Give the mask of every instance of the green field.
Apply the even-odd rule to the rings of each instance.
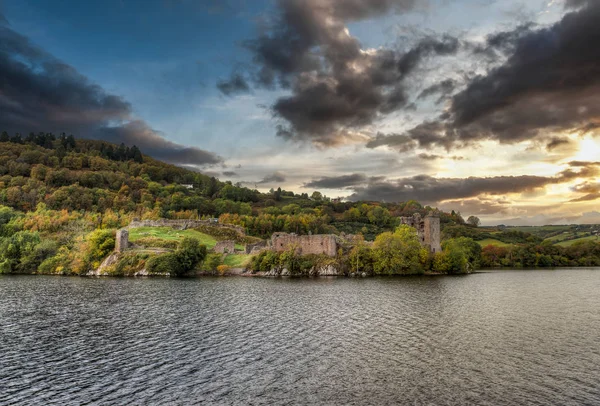
[[[205,245],[208,249],[212,249],[216,245],[217,241],[214,237],[191,229],[187,230],[176,230],[170,227],[142,227],[129,230],[129,240],[134,243],[138,240],[144,238],[153,237],[171,241],[177,241],[182,239],[185,237],[190,237],[199,240],[201,244]]]
[[[581,241],[599,241],[598,237],[596,236],[586,236],[588,237],[584,237],[576,239],[566,241],[558,242],[559,243],[555,244],[563,247],[567,247]]]
[[[512,245],[513,244],[508,244],[498,240],[489,238],[484,240],[476,241],[483,247],[490,245],[502,247],[508,247]]]
[[[228,255],[224,260],[224,264],[229,266],[233,268],[242,268],[246,266],[249,261],[252,257],[252,255],[238,254],[234,254],[232,255]]]

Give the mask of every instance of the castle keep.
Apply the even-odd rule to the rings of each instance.
[[[435,253],[442,251],[441,246],[440,217],[436,215],[429,214],[423,218],[417,213],[410,217],[402,217],[401,220],[402,224],[408,225],[416,229],[421,245],[429,248],[430,252]]]

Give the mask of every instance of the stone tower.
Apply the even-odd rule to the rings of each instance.
[[[129,244],[129,233],[127,229],[121,229],[116,232],[115,249],[116,252],[123,252],[128,248]]]
[[[430,213],[424,218],[423,231],[423,242],[427,247],[428,245],[432,253],[442,252],[441,245],[440,218],[436,215]]]

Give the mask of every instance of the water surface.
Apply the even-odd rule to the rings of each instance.
[[[507,271],[458,277],[426,277],[387,279],[269,279],[247,278],[156,279],[96,279],[32,276],[0,276],[0,404],[280,404],[379,405],[383,404],[496,405],[600,404],[600,269],[568,269],[553,271]]]

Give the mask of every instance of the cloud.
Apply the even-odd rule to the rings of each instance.
[[[473,198],[469,199],[451,200],[444,202],[438,206],[440,209],[449,211],[454,210],[459,211],[465,214],[486,216],[487,215],[502,214],[506,213],[511,206],[512,202],[502,198]]]
[[[547,151],[551,151],[559,147],[571,144],[571,141],[567,138],[554,137],[550,139],[546,145],[546,149]]]
[[[429,87],[425,89],[418,95],[417,99],[422,99],[427,98],[434,95],[439,94],[439,98],[437,99],[436,103],[440,103],[449,95],[453,92],[456,86],[456,82],[451,79],[446,79]]]
[[[303,188],[313,188],[336,189],[342,189],[350,186],[354,186],[366,183],[368,178],[363,174],[354,173],[356,174],[345,175],[332,177],[323,177],[319,179],[316,179],[304,184]]]
[[[124,143],[127,145],[137,145],[145,153],[158,159],[175,164],[186,165],[212,165],[220,163],[222,160],[215,154],[198,148],[185,146],[171,142],[160,136],[158,132],[148,127],[146,123],[138,120],[134,120],[115,127],[102,127],[92,134],[90,138],[96,138],[117,144]]]
[[[377,135],[368,142],[367,141],[366,147],[371,149],[376,148],[380,146],[386,145],[400,152],[407,152],[415,149],[418,145],[417,141],[412,138],[410,134],[388,134],[378,133]]]
[[[291,95],[279,98],[272,106],[273,114],[279,121],[277,134],[285,139],[310,142],[323,147],[359,142],[367,142],[372,135],[365,129],[384,115],[413,106],[409,101],[405,80],[416,71],[422,61],[436,55],[454,55],[461,45],[458,39],[448,35],[424,37],[407,51],[386,48],[364,49],[359,41],[349,33],[348,23],[378,16],[391,12],[407,12],[428,2],[421,0],[279,0],[275,15],[265,23],[259,35],[244,44],[253,56],[254,67],[249,72],[256,86],[271,89],[279,87],[291,91]]]
[[[591,182],[585,182],[572,188],[573,192],[579,193],[583,193],[586,195],[570,200],[570,202],[578,202],[591,201],[600,199],[600,182],[595,183]]]
[[[278,171],[264,177],[261,181],[257,182],[257,184],[265,184],[282,183],[286,181],[286,175],[282,172]]]
[[[566,183],[578,179],[587,179],[597,177],[600,173],[600,164],[593,162],[574,162],[571,167],[551,177],[526,175],[514,176],[453,178],[436,178],[431,176],[423,175],[393,180],[377,179],[364,186],[353,187],[354,193],[350,196],[350,200],[359,200],[372,201],[381,200],[390,202],[416,200],[426,204],[433,204],[449,200],[467,199],[479,197],[483,195],[499,196],[517,193],[530,193],[541,189],[548,185]]]
[[[217,88],[225,95],[230,96],[236,94],[243,93],[247,93],[250,91],[250,87],[246,80],[242,75],[237,73],[233,73],[227,80],[221,80],[217,82]]]
[[[566,0],[565,3],[565,8],[568,9],[572,8],[575,9],[584,7],[584,6],[592,4],[592,0]]]
[[[432,154],[422,153],[418,155],[418,157],[424,160],[431,161],[442,159],[449,159],[457,161],[463,160],[465,159],[464,157],[456,156],[445,156],[436,154]]]
[[[100,139],[130,145],[135,144],[146,154],[177,164],[202,165],[219,163],[223,160],[213,153],[194,147],[188,147],[166,140],[159,132],[152,129],[144,122],[134,117],[132,106],[119,96],[108,93],[98,85],[92,83],[72,67],[62,62],[42,49],[31,43],[29,39],[0,24],[0,129],[12,132],[67,132],[83,138]]]
[[[237,173],[233,171],[224,171],[223,174],[226,177],[237,177],[239,176],[238,173]]]
[[[503,62],[488,70],[485,74],[474,76],[467,81],[465,88],[452,96],[450,107],[436,118],[421,123],[401,135],[416,142],[423,148],[443,147],[448,150],[474,144],[486,140],[493,140],[507,145],[531,140],[552,139],[546,146],[549,151],[567,142],[557,135],[563,133],[587,133],[597,131],[600,125],[600,48],[592,45],[600,41],[600,2],[571,2],[572,4],[582,8],[567,14],[558,22],[551,26],[537,29],[531,24],[518,27],[514,30],[498,33],[487,37],[485,44],[471,49],[475,56],[483,54],[497,56],[498,51],[504,55]],[[396,136],[388,140],[382,139],[367,143],[367,147],[383,145],[391,146]]]

